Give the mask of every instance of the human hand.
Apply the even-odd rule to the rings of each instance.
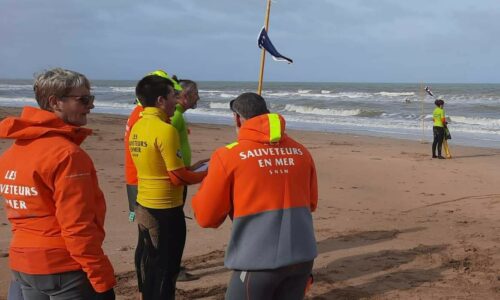
[[[199,168],[204,164],[210,161],[208,160],[210,159],[204,159],[202,160],[201,160],[192,165],[189,169],[189,170],[193,171]]]

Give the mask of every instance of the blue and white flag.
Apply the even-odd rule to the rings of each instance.
[[[279,61],[286,61],[289,63],[293,63],[293,60],[282,55],[278,52],[274,46],[269,38],[266,30],[265,27],[263,27],[258,37],[258,45],[260,49],[264,48],[265,50],[271,54],[274,60]]]
[[[426,85],[425,90],[430,96],[434,97],[434,95],[433,94],[428,86],[427,87]]]

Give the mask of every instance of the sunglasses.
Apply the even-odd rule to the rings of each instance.
[[[77,95],[66,95],[61,97],[62,98],[74,98],[82,104],[82,105],[87,106],[93,103],[95,98],[95,96],[93,95],[75,96]]]

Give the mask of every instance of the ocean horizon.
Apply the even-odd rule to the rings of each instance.
[[[289,128],[301,130],[333,132],[407,139],[428,142],[432,142],[432,112],[434,108],[434,98],[423,92],[423,85],[419,83],[371,83],[287,82],[265,82],[262,95],[268,103],[271,111],[283,114]],[[456,144],[480,147],[500,148],[500,83],[467,83],[463,84],[451,83],[428,83],[436,97],[444,99],[446,113],[450,120],[449,128],[452,134],[451,145]],[[258,82],[242,81],[198,81],[200,99],[197,109],[186,111],[187,122],[231,125],[232,123],[229,101],[244,92],[255,92]],[[128,115],[134,107],[134,93],[136,81],[128,80],[92,80],[92,93],[96,96],[94,112]],[[27,105],[37,106],[32,89],[33,80],[21,79],[0,79],[0,106],[21,107]]]

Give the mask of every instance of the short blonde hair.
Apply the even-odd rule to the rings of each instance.
[[[83,74],[73,71],[60,68],[56,68],[47,70],[35,75],[34,90],[36,100],[41,109],[51,111],[48,99],[53,95],[59,97],[64,96],[72,90],[76,88],[85,87],[90,89],[90,82]]]

